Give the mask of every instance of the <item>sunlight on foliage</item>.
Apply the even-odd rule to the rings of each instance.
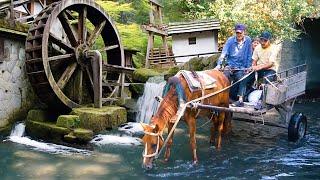
[[[105,10],[114,20],[118,21],[120,18],[120,14],[123,13],[134,13],[135,11],[131,6],[131,4],[129,3],[120,4],[119,2],[111,1],[98,0],[97,3],[102,6]]]
[[[302,31],[295,29],[295,25],[300,25],[303,21],[305,17],[312,17],[318,10],[311,3],[312,0],[227,0],[216,0],[213,2],[203,1],[200,7],[193,1],[189,0],[185,0],[190,10],[186,15],[190,18],[197,19],[202,19],[211,18],[220,20],[221,28],[221,40],[225,40],[229,36],[233,34],[233,28],[236,23],[240,22],[246,24],[248,27],[248,32],[251,37],[255,37],[265,30],[271,31],[276,39],[281,40],[289,39],[290,40],[295,40]]]

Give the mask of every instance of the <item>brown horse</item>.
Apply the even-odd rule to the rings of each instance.
[[[159,106],[158,110],[152,118],[149,125],[145,124],[142,124],[145,134],[142,139],[145,146],[143,157],[143,167],[147,169],[151,169],[153,160],[158,154],[163,145],[164,141],[162,134],[166,126],[168,126],[168,132],[170,132],[174,124],[172,119],[175,118],[180,104],[181,107],[181,103],[182,93],[188,102],[197,98],[202,97],[203,93],[201,91],[191,92],[184,77],[180,74],[170,78],[166,86],[168,87],[168,91],[164,96]],[[199,161],[196,152],[196,140],[195,136],[196,132],[196,118],[197,114],[202,117],[206,116],[212,119],[212,123],[210,140],[210,144],[216,142],[215,146],[219,149],[221,145],[221,136],[222,130],[225,131],[231,127],[231,116],[229,113],[221,112],[215,115],[209,110],[201,110],[199,114],[197,109],[187,108],[184,114],[184,120],[189,127],[190,141],[193,163],[195,164]],[[224,89],[230,85],[229,80],[225,77],[223,73],[217,70],[208,70],[204,72],[216,79],[216,87],[205,90],[205,94],[209,94]],[[211,97],[204,99],[203,103],[223,107],[229,107],[229,91],[228,89]],[[164,159],[168,161],[170,154],[170,150],[173,140],[173,133],[167,143]],[[215,139],[215,132],[218,132]],[[179,93],[179,88],[182,92]]]

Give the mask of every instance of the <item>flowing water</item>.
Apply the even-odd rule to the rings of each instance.
[[[293,143],[287,141],[287,130],[278,128],[273,128],[241,122],[233,122],[233,129],[231,134],[223,139],[221,151],[209,145],[209,125],[204,125],[208,121],[200,119],[197,123],[197,151],[199,158],[199,164],[195,166],[191,164],[191,154],[189,146],[188,129],[182,121],[176,129],[170,162],[165,163],[160,159],[156,161],[154,169],[147,171],[141,168],[143,146],[137,135],[141,134],[141,127],[136,123],[130,123],[120,128],[97,136],[91,141],[94,150],[87,150],[79,149],[37,141],[29,138],[24,134],[24,123],[18,123],[9,137],[0,137],[0,179],[192,179],[196,178],[207,179],[320,179],[320,112],[316,110],[320,105],[320,101],[296,104],[295,111],[304,112],[308,119],[308,131],[306,137],[299,142]],[[141,104],[146,106],[151,99]]]
[[[320,113],[314,109],[320,106],[319,102],[311,102],[304,104],[296,104],[295,110],[304,112],[308,118],[308,133],[304,139],[296,143],[291,143],[287,141],[286,131],[278,128],[263,128],[240,122],[234,123],[234,129],[230,136],[223,139],[222,149],[219,151],[209,145],[209,127],[205,126],[197,130],[198,153],[200,162],[197,166],[192,166],[186,126],[183,122],[179,124],[175,134],[174,143],[170,162],[164,164],[159,158],[154,169],[150,171],[146,171],[141,168],[141,154],[143,149],[138,140],[118,131],[108,132],[113,136],[97,136],[93,151],[76,149],[32,140],[27,137],[23,137],[23,124],[19,124],[10,136],[2,139],[0,145],[0,179],[62,179],[67,178],[76,179],[150,179],[159,178],[172,179],[193,178],[212,179],[216,178],[229,179],[320,179]],[[198,120],[198,127],[205,123],[205,120]],[[107,142],[108,137],[114,141]],[[120,143],[122,139],[125,143]],[[119,140],[115,141],[116,136]]]
[[[163,76],[158,76],[150,78],[149,79],[145,84],[145,88],[143,96],[141,96],[138,100],[137,104],[139,111],[136,118],[136,122],[138,122],[149,123],[150,119],[157,109],[159,103],[156,101],[154,97],[159,96],[160,96],[161,98],[163,89],[166,83],[164,80]]]

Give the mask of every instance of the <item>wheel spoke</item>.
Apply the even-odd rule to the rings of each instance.
[[[68,44],[67,43],[56,36],[54,34],[50,33],[49,38],[50,41],[58,46],[68,52],[74,52],[74,48]]]
[[[57,85],[58,85],[60,89],[63,89],[67,83],[70,79],[72,75],[76,69],[77,67],[77,63],[73,63],[72,65],[68,66],[61,76],[58,82],[57,81]]]
[[[94,87],[93,81],[92,74],[90,71],[88,66],[86,66],[86,71],[90,81],[90,83],[92,87],[93,89]]]
[[[115,49],[119,47],[119,45],[111,45],[113,46],[108,46],[104,48],[99,50],[101,52],[103,52]]]
[[[93,47],[92,46],[95,42],[98,37],[101,33],[106,24],[106,20],[105,20],[102,22],[97,26],[96,26],[94,30],[90,36],[88,40],[89,47]]]
[[[76,56],[72,53],[71,54],[67,54],[54,56],[48,58],[48,61],[52,61],[63,60],[70,59],[68,60],[73,59],[71,58]]]
[[[72,29],[72,27],[67,16],[65,12],[62,12],[58,17],[66,34],[67,34],[67,36],[72,46],[75,47],[78,45],[75,34],[74,33]]]
[[[86,40],[87,30],[86,25],[87,11],[87,7],[84,7],[82,11],[80,11],[78,19],[78,38],[79,42],[85,42]]]

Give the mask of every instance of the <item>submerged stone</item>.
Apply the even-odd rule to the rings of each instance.
[[[80,120],[79,116],[75,115],[60,115],[57,120],[57,121],[56,125],[60,127],[71,128],[75,128],[79,127],[80,121]]]
[[[70,133],[66,135],[65,134],[63,139],[65,142],[72,143],[76,143],[77,141],[77,137],[73,135],[73,132]]]
[[[98,133],[107,129],[110,129],[115,128],[119,125],[123,123],[127,122],[127,113],[125,108],[116,106],[104,106],[101,108],[76,108],[72,109],[71,115],[78,115],[80,119],[80,123],[79,127],[92,130],[94,133]]]
[[[92,130],[77,128],[76,130],[75,128],[73,133],[76,138],[78,138],[79,141],[84,142],[88,142],[93,139],[93,132]]]

